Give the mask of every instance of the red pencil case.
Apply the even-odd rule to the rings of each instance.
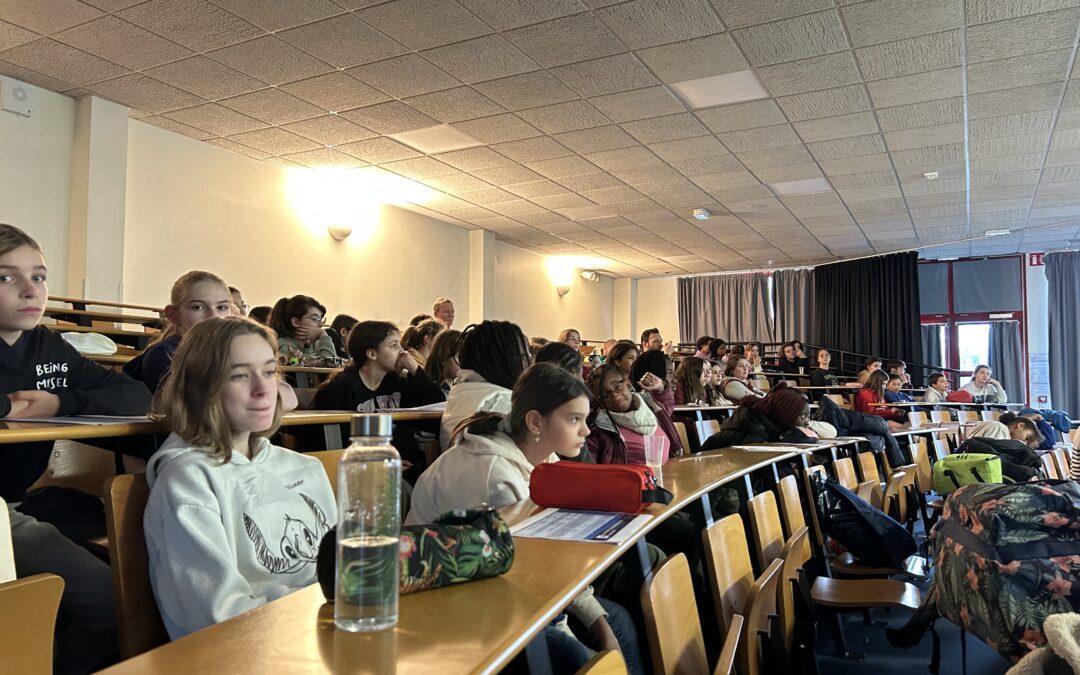
[[[531,499],[540,506],[544,507],[636,513],[654,503],[667,504],[673,500],[672,493],[657,485],[655,476],[649,466],[632,464],[589,464],[570,461],[539,464],[532,471],[530,482]]]

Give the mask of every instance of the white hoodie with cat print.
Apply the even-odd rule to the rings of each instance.
[[[233,617],[315,582],[316,559],[321,538],[337,522],[336,502],[321,461],[274,445],[264,438],[258,439],[251,459],[234,452],[229,463],[215,461],[204,448],[195,447],[173,433],[148,463],[146,476],[150,489],[144,524],[152,587],[165,626],[172,640]]]

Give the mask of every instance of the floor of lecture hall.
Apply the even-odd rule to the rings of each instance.
[[[866,655],[862,661],[851,661],[836,656],[834,637],[826,625],[819,627],[817,649],[819,672],[824,675],[920,675],[928,672],[932,648],[932,636],[927,632],[917,645],[908,649],[898,649],[887,643],[885,627],[865,626],[861,611],[845,614],[844,633],[848,650]],[[968,633],[966,637],[967,649],[967,675],[1003,675],[1013,664],[998,654],[980,639]],[[959,675],[963,672],[960,626],[940,617],[933,626],[940,637],[941,650],[940,675]],[[887,622],[889,628],[900,628],[906,624],[911,615],[909,611],[897,609],[876,609],[871,611],[872,620]],[[916,539],[921,543],[925,537],[921,521],[916,526]],[[919,585],[924,590],[929,587],[928,583]]]

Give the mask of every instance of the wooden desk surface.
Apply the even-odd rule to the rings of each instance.
[[[631,549],[644,533],[706,491],[736,479],[753,470],[793,456],[798,452],[751,452],[728,449],[687,458],[670,460],[663,467],[665,486],[676,495],[672,505],[654,505],[647,511],[656,515],[638,535],[619,545],[515,538],[515,560],[509,572],[500,577],[402,596],[397,628],[374,634],[351,634],[333,629],[331,605],[326,605],[316,584],[242,615],[136,657],[103,672],[112,674],[137,673],[183,674],[205,672],[240,673],[290,672],[295,673],[493,673],[504,667],[553,617],[616,559]],[[528,501],[501,511],[509,522],[516,522],[535,511]]]
[[[53,424],[42,422],[20,422],[16,420],[0,421],[0,445],[44,441],[98,439],[144,435],[158,433],[168,433],[164,423],[146,420],[94,425],[86,424]],[[306,425],[348,424],[356,411],[293,411],[283,415],[281,427]],[[435,411],[406,411],[390,413],[394,421],[402,422],[407,421],[440,420],[443,413]]]
[[[163,311],[163,308],[144,305],[106,301],[91,300],[53,295],[48,295],[48,301],[61,302],[71,304],[80,304],[94,306],[115,307],[150,311],[159,313]]]
[[[61,307],[46,306],[44,310],[44,316],[77,316],[86,317],[94,320],[118,323],[141,324],[153,323],[159,325],[162,321],[161,316],[135,315],[101,311],[83,310]]]
[[[136,355],[130,354],[95,355],[88,354],[84,354],[85,357],[100,364],[109,365],[123,365],[134,359]]]
[[[681,412],[685,413],[716,411],[728,411],[736,409],[739,406],[733,405],[703,406],[687,405],[678,405],[673,408],[673,412]]]
[[[155,330],[145,331],[135,331],[112,328],[93,327],[61,324],[45,324],[46,327],[53,331],[60,332],[98,333],[109,336],[135,337],[148,339],[160,332]]]
[[[342,368],[338,367],[327,368],[323,367],[286,366],[280,366],[279,370],[284,373],[297,373],[320,374],[324,374],[328,375],[335,374],[342,371]]]

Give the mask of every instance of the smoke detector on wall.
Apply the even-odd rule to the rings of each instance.
[[[5,78],[0,78],[0,109],[20,116],[31,117],[31,94],[29,85]]]

